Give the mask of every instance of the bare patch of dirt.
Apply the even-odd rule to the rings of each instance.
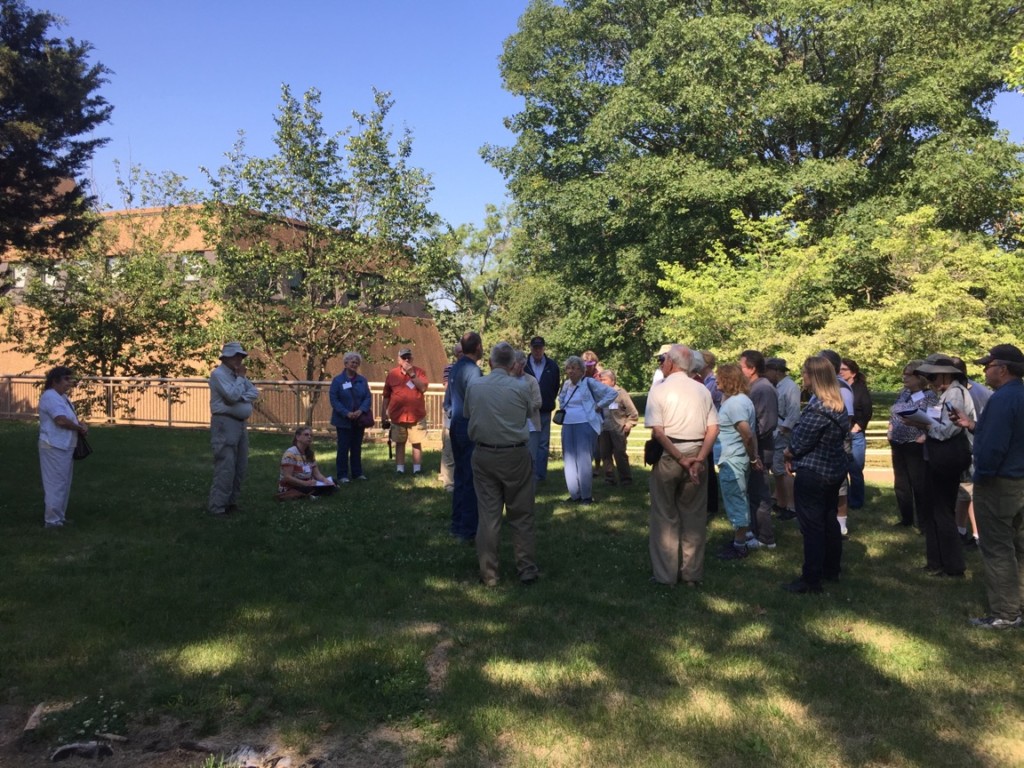
[[[163,717],[157,725],[137,725],[128,730],[126,743],[109,742],[113,755],[100,761],[72,755],[60,764],[73,768],[100,764],[105,768],[199,768],[211,756],[224,759],[225,765],[248,768],[405,768],[410,748],[416,736],[392,727],[382,726],[367,732],[355,734],[324,734],[302,751],[287,745],[275,728],[246,732],[238,730],[225,731],[215,736],[200,738],[191,732],[189,724]],[[49,763],[56,746],[24,735],[23,730],[32,710],[0,705],[0,766],[7,768],[38,768]]]
[[[439,642],[432,650],[426,660],[426,668],[429,678],[427,689],[431,695],[436,695],[443,690],[447,680],[449,665],[449,653],[454,645],[453,641],[448,638]]]

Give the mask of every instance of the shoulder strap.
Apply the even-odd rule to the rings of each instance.
[[[822,407],[819,410],[825,417],[831,421],[844,433],[849,432],[849,425],[844,429],[840,421],[834,416]]]

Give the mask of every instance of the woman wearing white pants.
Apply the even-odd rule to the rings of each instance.
[[[64,526],[73,472],[73,456],[79,435],[86,435],[89,427],[79,422],[67,395],[76,383],[71,369],[64,366],[54,367],[47,375],[39,405],[39,421],[40,427],[39,446],[40,464],[44,493],[44,524],[48,529]]]

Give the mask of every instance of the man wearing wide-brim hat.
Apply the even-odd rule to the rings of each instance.
[[[984,629],[1008,629],[1022,626],[1021,610],[1024,605],[1024,383],[1024,355],[1018,347],[1000,343],[975,362],[984,367],[986,385],[995,390],[977,421],[965,416],[958,418],[960,425],[974,432],[974,500],[990,615],[972,619],[972,625]]]
[[[247,471],[248,456],[247,420],[252,414],[252,405],[259,397],[258,388],[247,378],[245,363],[248,354],[239,342],[233,341],[225,344],[220,355],[221,364],[210,375],[211,444],[213,452],[214,466],[213,480],[208,501],[208,513],[220,517],[237,511],[241,487]]]

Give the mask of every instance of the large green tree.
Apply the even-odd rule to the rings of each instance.
[[[997,343],[1024,343],[1024,317],[1019,310],[1020,285],[1024,284],[1024,251],[1008,252],[984,234],[952,231],[940,226],[938,210],[928,206],[879,224],[870,243],[858,243],[843,232],[813,241],[806,225],[795,225],[785,213],[759,220],[747,220],[736,213],[736,227],[747,235],[743,247],[730,251],[718,245],[708,261],[690,270],[679,264],[662,264],[665,276],[661,284],[670,296],[662,323],[666,336],[686,339],[700,347],[714,349],[724,359],[735,359],[744,348],[760,348],[797,362],[825,347],[840,349],[872,374],[872,387],[897,387],[904,362],[938,351],[972,356]],[[844,289],[850,256],[855,253],[887,265],[893,284],[878,300],[860,307]]]
[[[487,205],[483,227],[468,224],[448,228],[435,239],[435,255],[430,259],[428,275],[432,285],[431,299],[434,305],[434,316],[445,343],[455,343],[466,330],[476,330],[487,338],[501,327],[503,319],[503,297],[508,293],[509,285],[519,277],[511,248],[516,231],[515,219],[509,210]]]
[[[103,376],[154,377],[194,376],[208,371],[208,363],[195,364],[210,355],[202,319],[208,308],[207,291],[199,278],[205,263],[202,253],[180,252],[180,244],[199,227],[195,194],[183,187],[183,179],[173,174],[154,176],[134,168],[118,183],[125,209],[147,208],[146,212],[128,210],[96,218],[96,229],[81,245],[61,256],[29,253],[24,262],[31,269],[22,300],[5,312],[4,336],[20,352],[33,356],[41,366],[70,362],[83,374]]]
[[[218,332],[238,338],[260,353],[252,361],[265,374],[289,380],[324,381],[332,376],[327,362],[349,349],[365,351],[381,333],[390,333],[396,316],[425,295],[419,257],[438,221],[429,208],[430,176],[411,164],[412,140],[408,130],[396,140],[386,121],[393,104],[388,93],[374,91],[374,109],[368,113],[354,113],[357,131],[330,134],[324,129],[318,90],[308,90],[300,102],[284,85],[274,141],[277,153],[265,158],[249,156],[241,138],[217,174],[207,172],[212,190],[206,209],[206,227],[218,251],[211,270],[223,310]]]
[[[84,240],[95,225],[95,218],[88,214],[92,202],[77,179],[98,147],[108,140],[89,135],[109,118],[112,108],[97,92],[110,72],[101,64],[90,64],[88,58],[93,48],[89,44],[52,36],[50,30],[58,21],[50,13],[33,11],[21,0],[0,0],[0,201],[0,255],[12,248],[34,251],[73,247]]]
[[[568,298],[564,319],[610,345],[598,352],[623,355],[637,366],[662,333],[657,317],[669,298],[659,263],[681,266],[680,280],[721,250],[728,254],[744,248],[749,232],[735,223],[773,216],[786,209],[811,243],[843,234],[852,242],[850,269],[838,287],[851,311],[881,301],[896,284],[884,262],[860,258],[857,245],[872,240],[878,222],[930,205],[940,228],[1000,235],[1004,246],[1013,247],[1019,227],[1020,151],[996,131],[987,109],[1003,85],[1011,50],[1024,29],[1020,4],[1009,0],[877,0],[868,4],[828,0],[565,0],[534,0],[506,45],[501,64],[506,88],[524,99],[524,108],[507,122],[518,138],[513,147],[487,147],[487,159],[506,174],[527,231],[552,245],[538,252],[537,269],[561,283]]]

